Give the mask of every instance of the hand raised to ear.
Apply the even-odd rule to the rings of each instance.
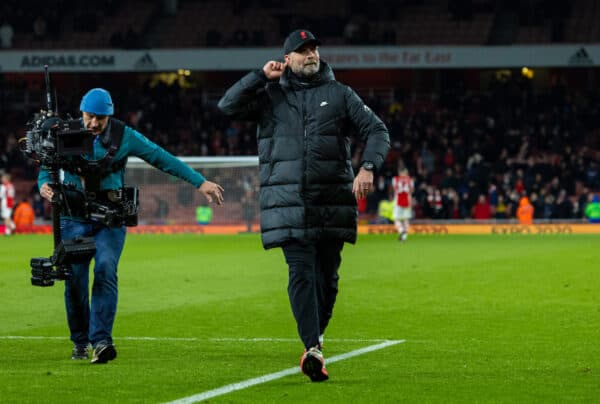
[[[287,63],[283,62],[273,61],[268,61],[263,67],[263,71],[268,80],[274,80],[280,78],[287,66]]]

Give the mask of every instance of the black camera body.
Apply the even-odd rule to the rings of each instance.
[[[82,154],[91,153],[93,149],[93,133],[85,129],[82,121],[78,119],[70,119],[64,120],[55,115],[53,111],[42,111],[27,124],[25,141],[22,145],[21,150],[24,154],[27,157],[40,162],[44,166],[55,166],[61,169],[67,162],[65,158],[71,156],[78,156]]]
[[[69,156],[77,156],[86,153],[91,153],[93,149],[93,133],[85,129],[82,120],[78,119],[70,119],[68,120],[62,120],[57,124],[56,135],[57,140],[56,147],[57,154],[62,157]]]

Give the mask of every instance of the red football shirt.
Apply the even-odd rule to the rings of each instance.
[[[403,208],[407,208],[411,206],[410,200],[411,198],[411,193],[414,186],[413,180],[408,176],[402,175],[393,177],[392,183],[395,195],[396,205]]]

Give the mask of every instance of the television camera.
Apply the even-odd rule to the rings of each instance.
[[[37,113],[31,121],[27,123],[26,136],[20,140],[20,149],[26,157],[39,163],[50,175],[49,186],[55,191],[51,201],[54,248],[52,256],[48,258],[32,258],[30,262],[31,270],[31,284],[37,286],[52,286],[56,280],[65,280],[71,276],[71,265],[82,262],[88,262],[95,255],[96,249],[93,237],[79,237],[69,240],[62,240],[60,229],[60,216],[62,209],[67,216],[76,211],[79,216],[98,221],[112,227],[124,225],[131,226],[137,225],[138,201],[138,188],[125,188],[103,192],[102,198],[96,198],[96,194],[83,192],[61,182],[59,172],[72,166],[75,159],[92,153],[94,136],[92,132],[87,130],[80,119],[61,119],[56,111],[50,85],[48,66],[44,66],[47,108]]]

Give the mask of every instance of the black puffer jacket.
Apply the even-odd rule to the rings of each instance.
[[[322,61],[320,71],[308,82],[303,82],[287,68],[278,83],[268,82],[262,70],[249,73],[231,87],[219,102],[219,108],[225,113],[240,119],[251,119],[258,123],[258,148],[259,158],[261,229],[264,248],[280,246],[291,240],[340,239],[352,243],[356,242],[357,209],[352,187],[354,177],[348,138],[349,128],[353,126],[366,144],[362,159],[373,162],[377,168],[381,165],[389,149],[389,136],[385,125],[363,102],[351,88],[336,81],[330,67]]]

